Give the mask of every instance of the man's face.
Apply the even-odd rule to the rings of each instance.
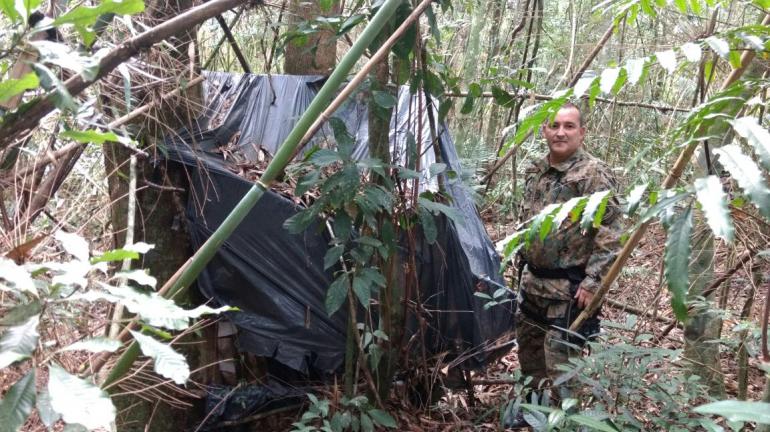
[[[580,126],[580,114],[578,110],[573,107],[559,109],[552,123],[542,125],[542,133],[549,145],[549,160],[551,164],[560,163],[567,159],[582,145],[585,134],[585,128]]]

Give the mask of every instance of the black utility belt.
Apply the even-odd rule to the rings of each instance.
[[[535,266],[529,263],[526,263],[527,269],[535,276],[542,279],[566,279],[573,283],[580,283],[587,275],[583,266],[574,266],[566,268],[543,268]]]

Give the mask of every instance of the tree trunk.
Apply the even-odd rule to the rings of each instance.
[[[337,42],[332,31],[324,30],[311,35],[306,41],[295,39],[288,43],[285,50],[284,67],[284,73],[292,75],[329,75],[336,64]],[[341,1],[334,1],[330,11],[322,11],[319,1],[291,0],[289,4],[289,32],[297,29],[299,24],[313,19],[319,16],[331,16],[339,14]]]
[[[159,286],[163,285],[188,258],[192,252],[184,214],[188,184],[183,168],[175,164],[155,165],[153,160],[141,159],[137,161],[136,173],[137,185],[134,242],[143,241],[156,246],[132,267],[147,269],[151,275],[157,278]],[[154,404],[132,395],[114,398],[121,415],[119,421],[120,431],[154,431],[183,430],[189,427],[192,416],[184,410],[176,410],[162,403]],[[123,247],[126,239],[129,169],[130,152],[122,145],[111,143],[103,146],[105,166],[111,202],[111,215],[114,247]],[[185,124],[198,114],[176,103],[163,103],[157,114],[157,121],[149,121],[144,140],[150,149],[164,134]],[[178,44],[174,51],[176,63],[168,72],[169,77],[189,77],[198,72],[195,66],[198,62],[195,42],[197,26],[174,38]],[[150,22],[162,22],[194,6],[193,0],[179,0],[165,3],[149,2],[145,18]],[[185,355],[192,370],[202,363],[198,360],[202,355],[196,348],[180,350]],[[200,106],[200,85],[185,91],[184,97],[190,102],[187,107]],[[188,297],[175,300],[181,304],[191,301]]]

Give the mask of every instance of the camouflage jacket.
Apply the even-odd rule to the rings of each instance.
[[[567,160],[554,166],[549,165],[547,157],[536,161],[526,171],[524,195],[519,208],[520,221],[524,222],[536,215],[548,204],[565,202],[574,197],[586,196],[599,191],[612,190],[612,197],[609,201],[600,227],[583,231],[580,227],[580,221],[572,222],[568,217],[558,230],[550,234],[542,241],[538,238],[532,240],[529,248],[522,248],[520,252],[527,263],[543,269],[564,269],[575,266],[584,268],[587,275],[579,287],[594,293],[599,287],[601,279],[608,270],[620,248],[619,238],[622,232],[621,213],[618,206],[616,182],[607,165],[580,148]],[[528,294],[558,300],[570,300],[569,288],[571,283],[566,279],[539,279],[525,268],[521,276],[521,288]]]

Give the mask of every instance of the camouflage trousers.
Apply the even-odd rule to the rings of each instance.
[[[562,331],[532,319],[521,312],[521,307],[516,313],[518,350],[518,357],[522,373],[533,377],[532,385],[538,387],[545,384],[546,380],[551,382],[564,373],[557,368],[558,365],[568,363],[569,356],[578,356],[581,352],[564,340],[564,335]],[[540,308],[543,312],[543,318],[551,319],[563,316],[570,302],[563,301],[540,299]]]

